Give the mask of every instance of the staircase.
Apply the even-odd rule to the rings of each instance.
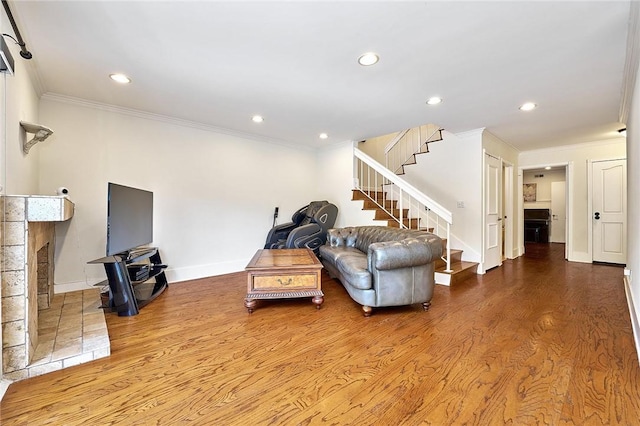
[[[388,169],[392,171],[397,175],[405,175],[405,166],[416,164],[418,154],[424,154],[429,152],[429,143],[442,141],[442,129],[438,126],[431,124],[430,124],[406,130],[398,133],[395,138],[390,141],[385,148],[385,162]]]
[[[371,210],[375,212],[374,220],[387,221],[387,226],[426,230],[436,233],[443,239],[444,256],[435,262],[435,283],[449,286],[454,283],[463,281],[476,273],[478,263],[462,261],[462,250],[453,249],[448,246],[449,228],[451,221],[451,213],[443,209],[437,204],[421,193],[422,197],[414,197],[415,193],[407,195],[403,191],[411,193],[414,188],[407,184],[400,176],[405,173],[405,167],[416,163],[417,154],[429,153],[428,144],[442,140],[442,129],[432,125],[427,125],[401,132],[386,146],[385,153],[386,173],[377,169],[378,163],[355,148],[357,163],[355,180],[357,189],[352,191],[352,201],[363,201],[363,210]],[[394,171],[395,178],[388,175],[389,171]],[[405,185],[404,189],[396,189],[400,185]]]
[[[400,216],[402,216],[403,227],[410,229],[421,229],[419,226],[419,218],[408,218],[409,209],[404,207],[402,214],[397,207],[397,200],[385,200],[385,208],[378,206],[374,200],[378,197],[382,197],[381,193],[377,194],[373,194],[369,191],[365,192],[355,189],[354,188],[352,196],[352,201],[363,200],[363,206],[362,210],[370,210],[375,211],[374,220],[381,221],[387,221],[387,226],[396,228],[400,228]]]

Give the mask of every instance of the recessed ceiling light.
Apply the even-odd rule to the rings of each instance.
[[[371,52],[367,52],[362,55],[358,58],[358,63],[363,66],[370,66],[376,64],[379,60],[379,56],[375,53]]]
[[[109,77],[113,80],[119,83],[126,84],[131,82],[131,79],[127,76],[123,74],[117,73],[113,74],[110,74]]]
[[[537,106],[538,105],[532,102],[528,102],[523,104],[519,107],[520,110],[525,111],[530,111],[536,108]]]
[[[551,170],[551,166],[547,166],[546,165],[545,170]]]
[[[255,115],[252,117],[252,121],[256,123],[262,123],[264,120],[265,119],[261,116],[259,115]]]
[[[428,99],[426,103],[429,105],[436,105],[442,102],[442,98],[438,97],[432,97]]]
[[[319,136],[320,139],[328,139],[328,134],[326,133],[320,133]]]

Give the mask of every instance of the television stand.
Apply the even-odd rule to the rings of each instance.
[[[143,247],[139,248],[135,248],[121,254],[119,255],[124,256],[126,256],[126,260],[133,260],[137,259],[142,256],[149,255],[153,255],[155,251],[157,254],[157,248],[153,247]]]
[[[168,266],[163,264],[158,249],[154,247],[146,247],[134,249],[116,255],[104,257],[87,263],[94,264],[103,263],[106,272],[109,289],[109,300],[108,305],[103,307],[118,313],[118,316],[132,316],[138,314],[140,309],[158,297],[168,286],[164,270]],[[96,285],[105,285],[104,281]]]

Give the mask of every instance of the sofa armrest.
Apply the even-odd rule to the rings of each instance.
[[[374,269],[381,270],[389,270],[428,264],[435,261],[442,253],[442,249],[441,244],[429,241],[422,241],[415,239],[406,239],[401,241],[379,242],[370,244],[368,251],[368,265],[371,273]]]

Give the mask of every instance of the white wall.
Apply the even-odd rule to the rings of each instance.
[[[568,222],[570,228],[568,246],[569,250],[568,257],[569,261],[592,262],[592,249],[589,244],[591,221],[588,204],[588,167],[589,161],[602,160],[620,158],[626,158],[626,149],[624,137],[614,139],[577,145],[571,145],[546,149],[521,152],[519,158],[520,168],[536,168],[548,165],[569,164],[567,176],[569,191],[567,195],[572,208]]]
[[[627,196],[628,218],[627,230],[628,240],[627,268],[630,272],[629,285],[627,292],[637,351],[640,356],[640,326],[638,322],[640,315],[640,146],[640,70],[635,70],[636,78],[636,83],[633,91],[629,116],[627,123]],[[632,7],[632,13],[637,13],[637,8]],[[639,19],[636,15],[635,20]]]
[[[384,165],[385,163],[385,152],[386,146],[401,132],[396,132],[367,139],[367,141],[359,142],[356,147],[365,153],[378,162]]]
[[[348,141],[329,146],[318,151],[318,173],[317,177],[318,191],[318,199],[325,199],[337,205],[339,209],[335,227],[374,225],[383,225],[387,222],[373,221],[374,211],[362,211],[363,201],[352,201],[353,177],[353,142]]]
[[[524,209],[551,209],[551,184],[554,182],[565,182],[565,169],[558,169],[556,170],[547,170],[523,171],[523,183],[535,183],[537,191],[536,200],[535,202],[524,202]],[[542,177],[536,177],[534,176],[542,174]]]
[[[3,120],[0,124],[2,135],[0,139],[4,144],[6,135],[6,144],[1,148],[3,155],[6,160],[6,164],[2,164],[2,179],[6,179],[6,183],[2,182],[5,189],[4,193],[8,195],[33,194],[37,193],[38,188],[39,152],[42,144],[35,145],[27,155],[23,153],[22,144],[24,139],[30,140],[34,135],[25,133],[20,126],[19,121],[26,121],[40,124],[38,114],[38,99],[27,70],[30,64],[19,56],[19,49],[9,40],[8,44],[15,63],[15,75],[0,74],[0,94],[6,89],[6,113],[2,113]],[[1,23],[2,32],[12,32],[10,25],[3,19]]]
[[[106,241],[107,181],[154,191],[154,244],[160,248],[163,259],[169,266],[167,273],[170,282],[240,271],[244,268],[256,250],[263,247],[267,233],[272,224],[274,206],[280,207],[279,223],[288,221],[295,210],[316,198],[317,172],[316,154],[312,151],[287,147],[189,126],[183,123],[143,114],[130,114],[117,109],[54,97],[44,97],[40,104],[40,116],[55,132],[41,148],[40,174],[40,192],[52,195],[58,186],[66,186],[76,207],[75,216],[57,229],[55,284],[61,288],[91,285],[106,278],[101,265],[87,265],[88,261],[104,256]]]

